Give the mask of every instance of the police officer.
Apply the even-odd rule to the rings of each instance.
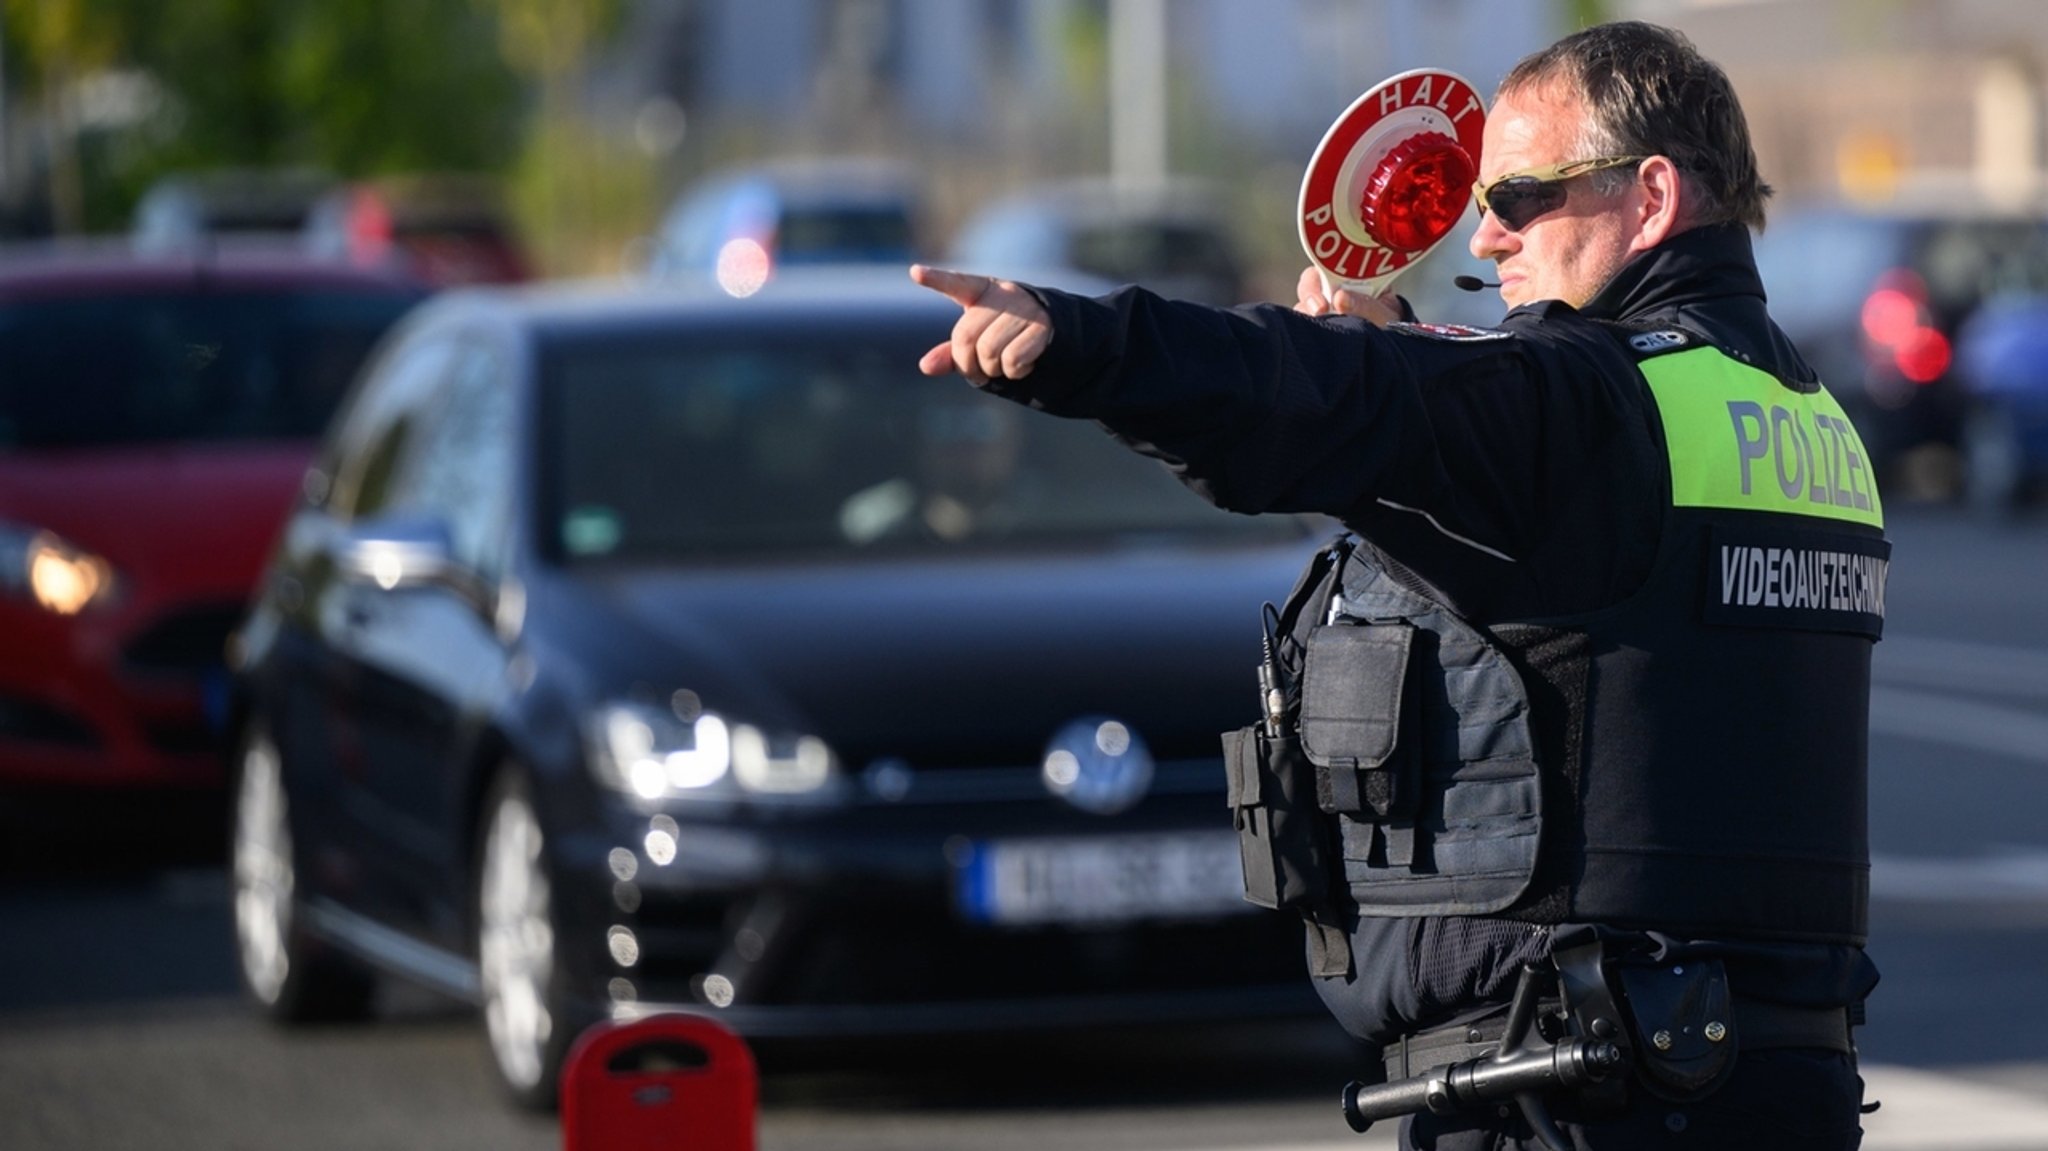
[[[1128,288],[1097,299],[920,266],[911,275],[963,308],[951,336],[920,363],[1054,415],[1094,419],[1225,509],[1333,514],[1356,535],[1324,553],[1322,586],[1280,646],[1292,656],[1274,729],[1232,779],[1242,828],[1259,805],[1315,803],[1311,871],[1276,865],[1266,895],[1308,917],[1311,968],[1326,1003],[1349,1032],[1382,1048],[1393,1077],[1485,1052],[1524,967],[1594,963],[1625,1020],[1632,1065],[1625,1088],[1552,1101],[1556,1122],[1581,1147],[1856,1147],[1862,1094],[1849,1028],[1878,976],[1866,956],[1865,780],[1870,649],[1881,630],[1887,551],[1878,492],[1856,431],[1769,317],[1750,246],[1766,200],[1741,108],[1724,74],[1677,32],[1634,22],[1593,26],[1523,60],[1504,78],[1486,127],[1472,253],[1494,262],[1508,314],[1496,330],[1403,322],[1391,301],[1324,295],[1306,274],[1297,307],[1201,308]],[[1521,1112],[1494,1108],[1408,1119],[1403,1145],[1432,1148],[1530,1147],[1537,1134]],[[1313,773],[1313,788],[1274,787],[1287,764]]]

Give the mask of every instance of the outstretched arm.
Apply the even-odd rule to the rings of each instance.
[[[1052,414],[1097,420],[1134,449],[1164,461],[1210,501],[1238,511],[1315,510],[1341,515],[1396,469],[1408,485],[1427,482],[1436,470],[1411,458],[1434,442],[1417,431],[1419,399],[1405,355],[1364,337],[1373,329],[1343,316],[1311,318],[1269,306],[1223,309],[1165,299],[1133,287],[1095,299],[985,276],[916,265],[909,270],[912,281],[945,297],[960,310],[949,337],[920,356],[919,369],[931,377],[958,373],[986,391]],[[1343,300],[1356,306],[1377,301],[1346,293]]]

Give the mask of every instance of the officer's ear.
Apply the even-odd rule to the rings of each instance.
[[[1637,183],[1631,209],[1635,234],[1631,245],[1632,251],[1646,251],[1685,229],[1685,213],[1689,206],[1685,201],[1683,182],[1677,167],[1668,157],[1656,155],[1639,162]]]

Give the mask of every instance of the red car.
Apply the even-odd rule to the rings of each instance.
[[[0,254],[0,788],[82,792],[145,788],[204,792],[221,779],[213,721],[222,685],[223,650],[304,475],[318,436],[376,339],[425,293],[411,280],[291,255],[219,252],[189,259],[70,253]]]

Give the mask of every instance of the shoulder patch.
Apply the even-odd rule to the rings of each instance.
[[[1693,342],[1691,337],[1681,331],[1674,329],[1663,329],[1638,333],[1629,337],[1628,343],[1636,351],[1647,354],[1669,351],[1688,346]]]
[[[1513,333],[1500,330],[1478,328],[1464,325],[1406,321],[1386,324],[1386,330],[1438,340],[1458,342],[1470,342],[1513,338]]]

